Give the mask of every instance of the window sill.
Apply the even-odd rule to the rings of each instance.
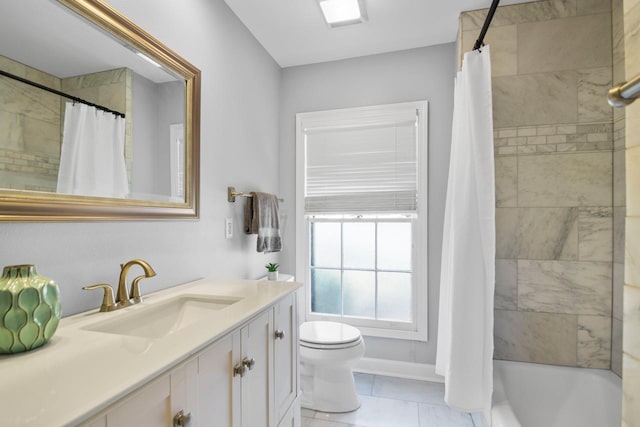
[[[361,320],[352,321],[352,319],[335,316],[330,316],[313,314],[307,313],[307,320],[312,321],[320,320],[325,321],[333,321],[348,324],[355,327],[360,330],[361,335],[371,337],[395,339],[428,342],[426,327],[422,330],[415,330],[395,328],[387,328],[363,325]],[[407,325],[407,327],[411,327],[411,325]]]
[[[426,342],[428,341],[426,332],[414,331],[410,331],[396,330],[376,328],[357,326],[363,336],[368,336],[373,337],[395,339],[418,341]]]

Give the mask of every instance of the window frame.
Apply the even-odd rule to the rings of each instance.
[[[333,320],[353,325],[359,328],[363,335],[378,337],[427,341],[428,315],[427,227],[428,221],[427,199],[428,181],[428,101],[413,102],[303,113],[296,113],[296,277],[305,283],[304,302],[306,320]],[[305,214],[305,203],[306,131],[339,126],[358,126],[389,122],[389,118],[409,109],[414,110],[417,115],[416,141],[418,150],[417,157],[418,164],[417,187],[418,196],[417,211],[413,214],[412,227],[413,248],[412,253],[412,290],[413,322],[399,322],[363,319],[339,315],[311,313],[310,258],[310,217]],[[344,212],[342,217],[326,220],[337,222],[349,221],[348,217],[359,214]],[[380,218],[373,221],[382,221],[389,213],[379,212]]]

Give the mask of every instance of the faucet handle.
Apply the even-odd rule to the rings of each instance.
[[[141,297],[139,284],[141,280],[147,277],[146,275],[140,275],[133,279],[131,286],[129,297],[129,298],[133,303],[137,303],[142,302],[142,297]]]
[[[107,284],[94,284],[96,285],[84,286],[83,289],[85,290],[104,289],[104,292],[102,304],[100,308],[100,312],[106,312],[111,311],[117,308],[119,306],[114,302],[114,297],[113,290],[111,286]]]

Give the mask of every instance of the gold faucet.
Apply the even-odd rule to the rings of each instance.
[[[83,289],[88,290],[100,289],[104,289],[103,300],[99,311],[102,312],[114,311],[122,307],[114,302],[113,291],[110,285],[106,284],[95,284],[97,285],[85,286],[84,285]]]
[[[145,261],[140,259],[134,259],[124,264],[120,265],[121,269],[116,297],[114,302],[113,291],[112,287],[107,284],[100,284],[82,287],[86,290],[101,289],[105,290],[102,304],[100,308],[100,312],[105,312],[112,311],[141,302],[142,298],[140,294],[139,283],[142,279],[147,278],[154,277],[156,274],[152,267]],[[127,296],[126,282],[126,278],[128,271],[134,265],[139,265],[144,270],[144,274],[136,277],[132,282],[130,294]]]
[[[156,274],[152,267],[145,261],[140,259],[134,259],[124,264],[119,265],[121,268],[116,299],[116,303],[124,303],[124,306],[138,303],[142,301],[139,288],[139,283],[142,279],[147,278],[154,277]],[[126,282],[126,276],[129,269],[134,265],[138,265],[142,267],[145,274],[137,277],[132,281],[131,291],[129,296],[127,295]]]

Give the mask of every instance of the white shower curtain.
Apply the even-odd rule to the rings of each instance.
[[[448,405],[459,410],[470,412],[483,411],[490,426],[490,412],[493,383],[493,320],[495,265],[495,206],[493,128],[490,57],[490,47],[484,46],[482,52],[474,51],[464,54],[462,70],[458,72],[455,85],[453,127],[449,175],[445,211],[441,274],[436,372],[445,377],[445,400]]]
[[[111,113],[102,111],[84,104],[76,104],[69,102],[66,106],[63,133],[63,139],[57,187],[57,192],[63,194],[71,194],[102,197],[126,197],[129,192],[124,153],[124,119]]]

